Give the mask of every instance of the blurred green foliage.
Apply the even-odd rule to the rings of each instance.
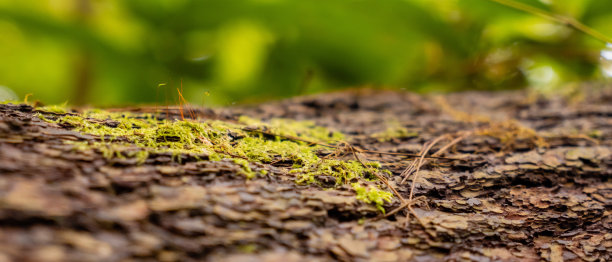
[[[182,87],[185,98],[194,104],[225,105],[237,101],[254,101],[353,86],[393,87],[417,91],[493,90],[530,86],[540,90],[550,91],[573,82],[601,78],[599,56],[604,43],[566,26],[486,0],[331,0],[319,1],[273,0],[0,0],[0,86],[10,87],[20,98],[29,93],[46,103],[61,103],[111,105],[147,102],[176,104],[176,88]],[[612,4],[607,0],[523,0],[522,2],[552,13],[574,18],[607,35],[612,35]]]

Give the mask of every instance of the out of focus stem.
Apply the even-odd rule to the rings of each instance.
[[[605,43],[612,43],[612,38],[609,37],[580,22],[574,18],[548,12],[532,6],[511,0],[489,0],[495,2],[496,2],[505,6],[509,7],[539,16],[571,27]]]

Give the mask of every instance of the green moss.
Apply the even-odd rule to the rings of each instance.
[[[313,164],[309,165],[303,168],[292,170],[292,173],[298,173],[300,177],[297,182],[304,183],[312,183],[316,182],[316,176],[332,176],[336,178],[336,184],[340,184],[348,182],[357,177],[362,177],[365,171],[364,167],[359,162],[351,160],[347,161],[329,159],[325,159]]]
[[[242,139],[236,144],[235,149],[251,160],[257,162],[271,162],[274,160],[285,160],[292,161],[295,167],[299,167],[317,162],[319,159],[314,150],[314,147],[306,145],[304,143],[292,141],[270,140],[260,136],[256,136],[252,137],[246,137]]]
[[[210,155],[211,144],[206,141],[206,128],[204,124],[185,121],[172,122],[166,121],[156,121],[151,115],[140,115],[105,113],[98,111],[84,113],[85,117],[74,115],[64,115],[53,121],[42,115],[38,116],[45,121],[57,123],[71,127],[76,131],[87,134],[98,136],[101,142],[91,144],[107,158],[120,157],[133,157],[138,158],[141,164],[148,156],[149,152],[170,152],[175,156],[182,154],[203,155]],[[128,145],[135,145],[141,147],[140,151],[120,153]]]
[[[0,104],[14,104],[12,105],[27,104],[23,102],[25,101],[9,100],[0,100]]]
[[[85,121],[84,117],[68,115],[58,119],[58,121],[57,122],[69,125],[70,126],[77,128],[81,128],[87,125],[89,125],[89,123]]]
[[[38,113],[37,113],[33,116],[37,117],[43,121],[52,123],[56,123],[58,121],[49,118],[42,114]]]
[[[385,211],[382,205],[386,202],[390,202],[393,196],[393,194],[389,192],[380,189],[374,186],[369,186],[365,187],[357,183],[352,183],[351,185],[355,191],[357,195],[357,199],[369,204],[373,203],[379,211],[380,210],[384,215]]]
[[[256,252],[257,250],[257,245],[255,244],[244,244],[246,245],[242,245],[238,246],[238,250],[243,253],[248,254],[252,254]]]
[[[264,128],[270,132],[278,135],[295,137],[309,141],[315,142],[332,143],[336,143],[345,139],[344,135],[341,133],[332,131],[324,127],[316,125],[313,121],[298,121],[290,119],[272,119],[267,123],[245,116],[241,116],[238,121],[250,127],[255,127]]]
[[[154,128],[153,132],[148,134],[139,139],[140,144],[149,147],[157,148],[162,147],[166,147],[170,149],[181,149],[192,150],[203,149],[208,145],[205,145],[204,135],[206,131],[202,124],[185,121],[181,121],[179,122],[166,122]]]
[[[123,158],[120,152],[119,147],[118,145],[110,144],[104,144],[96,148],[102,153],[103,157],[110,160],[116,157],[119,158]]]
[[[241,115],[240,117],[239,115],[238,122],[240,122],[242,124],[249,126],[257,126],[262,125],[262,121],[245,115]]]
[[[65,103],[61,105],[53,105],[41,107],[37,108],[37,110],[45,112],[47,112],[59,114],[64,114],[68,112],[69,112],[69,108],[65,105],[67,104]]]
[[[75,131],[99,137],[98,141],[78,143],[73,143],[75,150],[83,150],[94,149],[110,160],[117,159],[135,159],[138,164],[144,163],[151,153],[171,153],[176,162],[180,161],[182,155],[190,155],[200,159],[207,159],[211,161],[218,161],[222,159],[231,159],[240,166],[245,177],[249,179],[255,178],[258,172],[264,175],[268,174],[266,170],[254,171],[251,167],[251,163],[274,163],[281,162],[294,164],[290,173],[295,174],[297,183],[318,184],[321,176],[333,176],[336,180],[336,186],[357,181],[353,186],[357,194],[357,198],[365,202],[375,204],[383,213],[382,204],[390,199],[391,194],[371,186],[366,188],[358,187],[359,183],[375,180],[374,172],[390,172],[382,169],[380,163],[368,162],[365,167],[359,162],[351,160],[323,159],[318,155],[324,152],[328,154],[333,150],[319,144],[336,144],[345,138],[342,134],[317,125],[309,121],[297,121],[285,119],[275,119],[265,122],[241,116],[239,123],[210,120],[200,122],[192,121],[176,121],[158,120],[151,115],[106,112],[101,110],[89,110],[80,115],[50,115],[38,114],[41,119],[71,128]],[[244,130],[245,124],[252,128],[258,128],[276,136],[265,135],[259,132],[249,132]],[[300,140],[290,139],[297,136]]]
[[[140,151],[128,151],[127,153],[127,157],[136,159],[137,160],[137,164],[144,164],[148,158],[149,154],[147,151],[143,150],[138,150]]]
[[[361,179],[369,180],[375,178],[373,172],[380,171],[380,164],[376,162],[367,162],[365,168],[360,162],[352,160],[323,159],[313,164],[308,165],[302,168],[293,169],[290,173],[296,173],[299,177],[297,181],[299,183],[317,183],[317,176],[331,176],[336,178],[336,184],[338,185]]]
[[[73,146],[72,150],[77,151],[86,151],[92,148],[92,146],[86,141],[72,141],[68,140],[70,141],[64,141],[64,144],[68,144],[73,145]]]
[[[372,137],[376,138],[381,142],[389,141],[395,138],[399,138],[399,139],[403,138],[414,137],[418,136],[418,132],[410,131],[401,125],[399,122],[395,121],[389,121],[391,122],[387,124],[388,128],[384,131],[372,134]]]
[[[597,129],[594,129],[590,131],[587,135],[592,138],[601,138],[603,135],[602,131]]]
[[[213,153],[209,154],[209,161],[219,161],[223,159],[221,154],[215,153],[217,152],[211,152]]]
[[[248,178],[246,179],[251,179],[255,177],[256,175],[256,174],[250,167],[250,162],[244,159],[235,158],[234,160],[233,158],[234,163],[239,164],[242,168],[243,174]]]

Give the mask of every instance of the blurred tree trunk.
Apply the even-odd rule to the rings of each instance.
[[[77,105],[82,105],[88,101],[88,96],[90,95],[93,77],[93,64],[94,64],[91,52],[92,51],[82,44],[77,52],[73,70],[74,74],[74,90],[72,102]],[[88,24],[92,13],[91,3],[90,0],[75,0],[75,10],[77,21],[83,24]]]

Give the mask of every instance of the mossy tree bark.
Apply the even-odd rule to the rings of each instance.
[[[535,97],[522,92],[452,94],[444,96],[420,96],[408,93],[369,90],[349,91],[237,108],[195,110],[201,120],[236,121],[241,114],[264,120],[283,118],[314,121],[318,125],[341,132],[363,161],[375,161],[391,172],[382,174],[406,201],[415,182],[413,210],[401,209],[385,218],[375,206],[357,198],[350,180],[337,184],[337,178],[318,175],[314,184],[300,184],[292,169],[293,163],[284,159],[246,163],[222,158],[209,160],[194,155],[151,152],[143,159],[136,154],[105,155],[100,148],[77,147],[77,142],[101,140],[98,136],[74,131],[74,126],[42,120],[66,116],[22,105],[0,104],[0,260],[65,261],[163,260],[168,261],[210,260],[253,261],[407,261],[455,260],[552,261],[573,260],[612,261],[612,93],[610,89],[586,89],[581,99]],[[436,158],[427,158],[417,172],[404,182],[401,175],[426,145],[440,137],[444,138],[430,148],[429,156],[442,149]],[[354,159],[348,148],[339,146],[330,152],[318,151],[320,158]],[[402,204],[398,196],[382,204],[387,214]],[[158,116],[174,118],[180,113],[171,109]],[[251,179],[244,175],[245,167],[258,171]],[[150,110],[146,108],[122,109],[137,114]],[[118,126],[114,121],[99,122],[109,127]],[[105,141],[111,145],[122,138]],[[380,188],[391,191],[378,181]]]

